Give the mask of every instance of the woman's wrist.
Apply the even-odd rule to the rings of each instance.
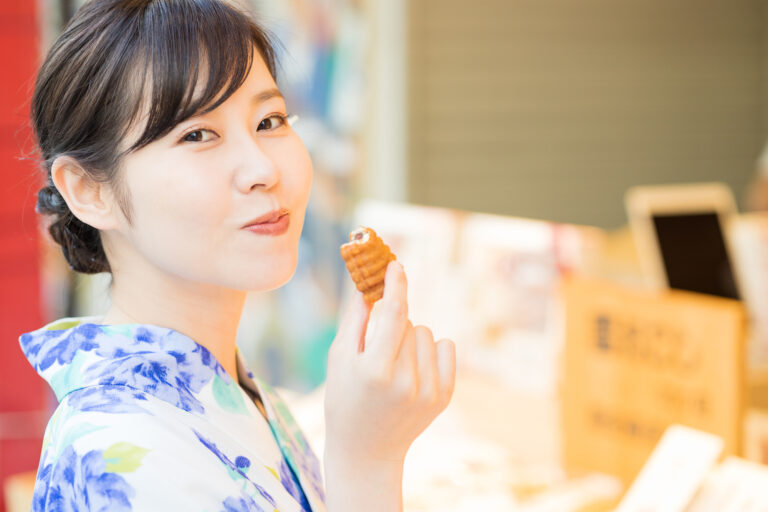
[[[365,510],[371,512],[399,512],[403,510],[402,499],[403,460],[367,460],[348,457],[345,453],[330,449],[325,452],[324,461],[326,485],[326,505],[328,512],[341,512]]]

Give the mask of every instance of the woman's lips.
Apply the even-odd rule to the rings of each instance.
[[[286,213],[281,216],[273,222],[265,222],[251,225],[243,228],[256,234],[269,235],[279,235],[285,233],[288,229],[290,222],[290,214]]]

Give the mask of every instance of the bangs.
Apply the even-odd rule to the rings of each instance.
[[[212,111],[232,95],[244,83],[255,57],[255,52],[259,52],[272,76],[276,79],[274,50],[267,34],[245,13],[219,0],[187,0],[183,1],[156,1],[147,5],[138,27],[139,47],[142,51],[135,66],[138,71],[132,78],[138,80],[134,105],[129,124],[135,123],[140,116],[146,118],[143,132],[136,142],[124,152],[128,153],[137,150],[169,133],[175,126],[191,117]]]

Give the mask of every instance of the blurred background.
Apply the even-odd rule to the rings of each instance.
[[[322,395],[327,353],[351,285],[338,249],[358,223],[372,226],[394,250],[408,274],[412,320],[457,343],[459,372],[454,402],[414,445],[406,466],[406,510],[611,510],[618,505],[668,425],[682,424],[714,434],[723,441],[723,454],[755,465],[742,470],[764,484],[768,450],[768,300],[768,159],[762,152],[768,138],[768,2],[761,0],[473,0],[230,0],[253,12],[280,42],[278,83],[316,166],[295,277],[278,291],[250,295],[240,324],[239,345],[252,370],[283,390],[318,452],[322,454]],[[43,177],[34,164],[28,109],[35,73],[47,49],[82,2],[76,0],[3,1],[0,5],[0,240],[0,472],[8,511],[25,501],[38,461],[43,431],[57,400],[23,357],[17,337],[60,317],[101,314],[109,308],[108,275],[75,276],[41,227],[33,207]],[[645,262],[657,259],[662,240],[647,248],[624,200],[631,186],[719,182],[733,203],[708,205],[718,214],[731,269],[741,282],[740,294],[722,299],[652,277]],[[669,346],[683,346],[700,364],[695,372],[643,365],[669,357]],[[724,486],[725,477],[711,478],[685,510],[708,510],[703,488]],[[673,188],[682,211],[696,193]],[[686,245],[690,262],[713,247]]]

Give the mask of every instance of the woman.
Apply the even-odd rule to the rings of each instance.
[[[358,291],[347,309],[329,353],[326,399],[325,487],[321,479],[319,463],[284,404],[269,386],[248,371],[236,349],[235,336],[247,291],[275,290],[293,277],[313,168],[303,145],[289,125],[285,103],[275,82],[274,52],[263,30],[247,15],[222,0],[95,0],[83,5],[54,44],[39,71],[32,104],[32,119],[48,182],[38,195],[38,211],[51,217],[50,231],[73,270],[85,273],[111,272],[112,306],[104,317],[67,318],[21,336],[21,347],[37,371],[50,382],[60,402],[46,430],[34,497],[34,510],[165,510],[400,511],[403,460],[411,443],[449,403],[454,384],[455,352],[452,340],[434,341],[429,328],[412,325],[407,316],[406,279],[399,263],[389,264],[377,325],[365,336],[371,309]]]

